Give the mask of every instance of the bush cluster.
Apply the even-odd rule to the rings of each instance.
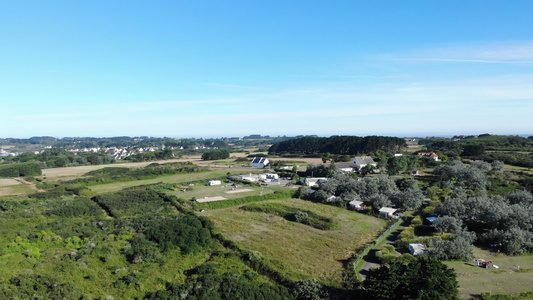
[[[34,176],[38,176],[42,174],[41,166],[36,162],[30,161],[28,162],[19,163],[15,163],[0,165],[0,177],[17,177]]]

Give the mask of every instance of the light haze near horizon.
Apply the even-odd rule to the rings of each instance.
[[[63,136],[119,136],[228,137],[255,134],[272,135],[375,135],[414,136],[468,134],[533,134],[533,24],[531,17],[533,2],[529,1],[120,1],[0,1],[0,137]]]

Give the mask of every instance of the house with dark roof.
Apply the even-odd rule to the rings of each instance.
[[[269,162],[267,158],[263,157],[254,157],[252,161],[252,165],[250,165],[254,168],[264,168]]]

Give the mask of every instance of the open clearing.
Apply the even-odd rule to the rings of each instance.
[[[469,298],[474,295],[478,295],[484,292],[490,292],[493,294],[510,294],[531,291],[532,287],[533,271],[533,256],[508,256],[503,254],[493,253],[476,248],[475,253],[475,258],[481,258],[491,261],[500,267],[499,269],[492,268],[488,269],[484,269],[475,265],[473,261],[465,262],[461,261],[445,262],[445,264],[455,269],[458,276],[459,286],[459,293],[462,298]]]
[[[70,167],[58,168],[42,169],[42,176],[46,177],[49,179],[60,177],[70,177],[74,176],[78,177],[90,171],[97,170],[108,167],[120,167],[135,168],[144,167],[151,164],[156,163],[160,164],[174,162],[187,162],[189,161],[197,164],[202,161],[200,158],[195,156],[196,157],[191,157],[176,159],[154,161],[140,162],[121,162],[112,164],[94,165],[88,166]]]
[[[229,194],[233,194],[237,193],[250,192],[254,190],[250,189],[237,189],[235,190],[231,190],[224,193]]]
[[[204,187],[208,181],[214,178],[224,177],[227,175],[228,169],[217,169],[214,170],[202,172],[181,174],[167,175],[149,179],[145,179],[122,182],[116,182],[91,186],[88,188],[98,193],[119,191],[119,190],[135,186],[159,183],[173,183],[177,184],[190,182],[193,181],[205,180],[205,184],[199,183],[193,189]],[[249,172],[249,168],[245,169],[234,168],[230,171],[235,174],[239,172]],[[206,195],[195,193],[189,193],[188,191],[187,195],[198,197],[210,196],[212,195]],[[217,194],[220,194],[220,189],[218,189]],[[177,191],[176,195],[181,197]],[[217,189],[213,187],[206,187],[211,188]],[[221,186],[222,189],[225,186]]]
[[[191,190],[190,188],[184,192],[179,189],[175,191],[168,193],[176,196],[180,198],[187,199],[195,198],[200,199],[206,197],[212,197],[219,196],[224,193],[225,195],[224,197],[228,199],[232,199],[256,195],[271,193],[275,191],[286,190],[286,188],[280,186],[266,187],[248,187],[236,190],[242,190],[242,193],[225,193],[231,191],[232,187],[223,185],[217,186],[208,186],[200,183],[194,185]]]
[[[248,250],[259,251],[273,266],[279,272],[292,280],[298,280],[311,277],[333,284],[337,284],[342,281],[343,263],[367,243],[373,241],[387,225],[384,220],[368,216],[341,208],[297,199],[288,198],[281,200],[272,200],[268,202],[276,202],[303,210],[308,210],[322,216],[333,218],[340,229],[332,231],[324,231],[299,223],[288,221],[278,216],[266,213],[245,211],[237,207],[213,210],[207,210],[204,214],[214,221],[216,227],[226,238],[235,242],[244,249]]]
[[[226,200],[227,198],[220,196],[217,196],[213,197],[207,197],[199,199],[197,199],[197,202],[202,203],[206,202],[210,202],[217,201]]]
[[[22,183],[14,179],[8,178],[3,178],[1,179],[0,180],[0,187],[4,187],[16,185],[22,184]]]

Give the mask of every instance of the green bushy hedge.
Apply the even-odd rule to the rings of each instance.
[[[34,176],[38,176],[42,174],[42,171],[40,166],[37,162],[31,161],[29,162],[8,164],[4,165],[0,165],[0,177],[15,177]]]

